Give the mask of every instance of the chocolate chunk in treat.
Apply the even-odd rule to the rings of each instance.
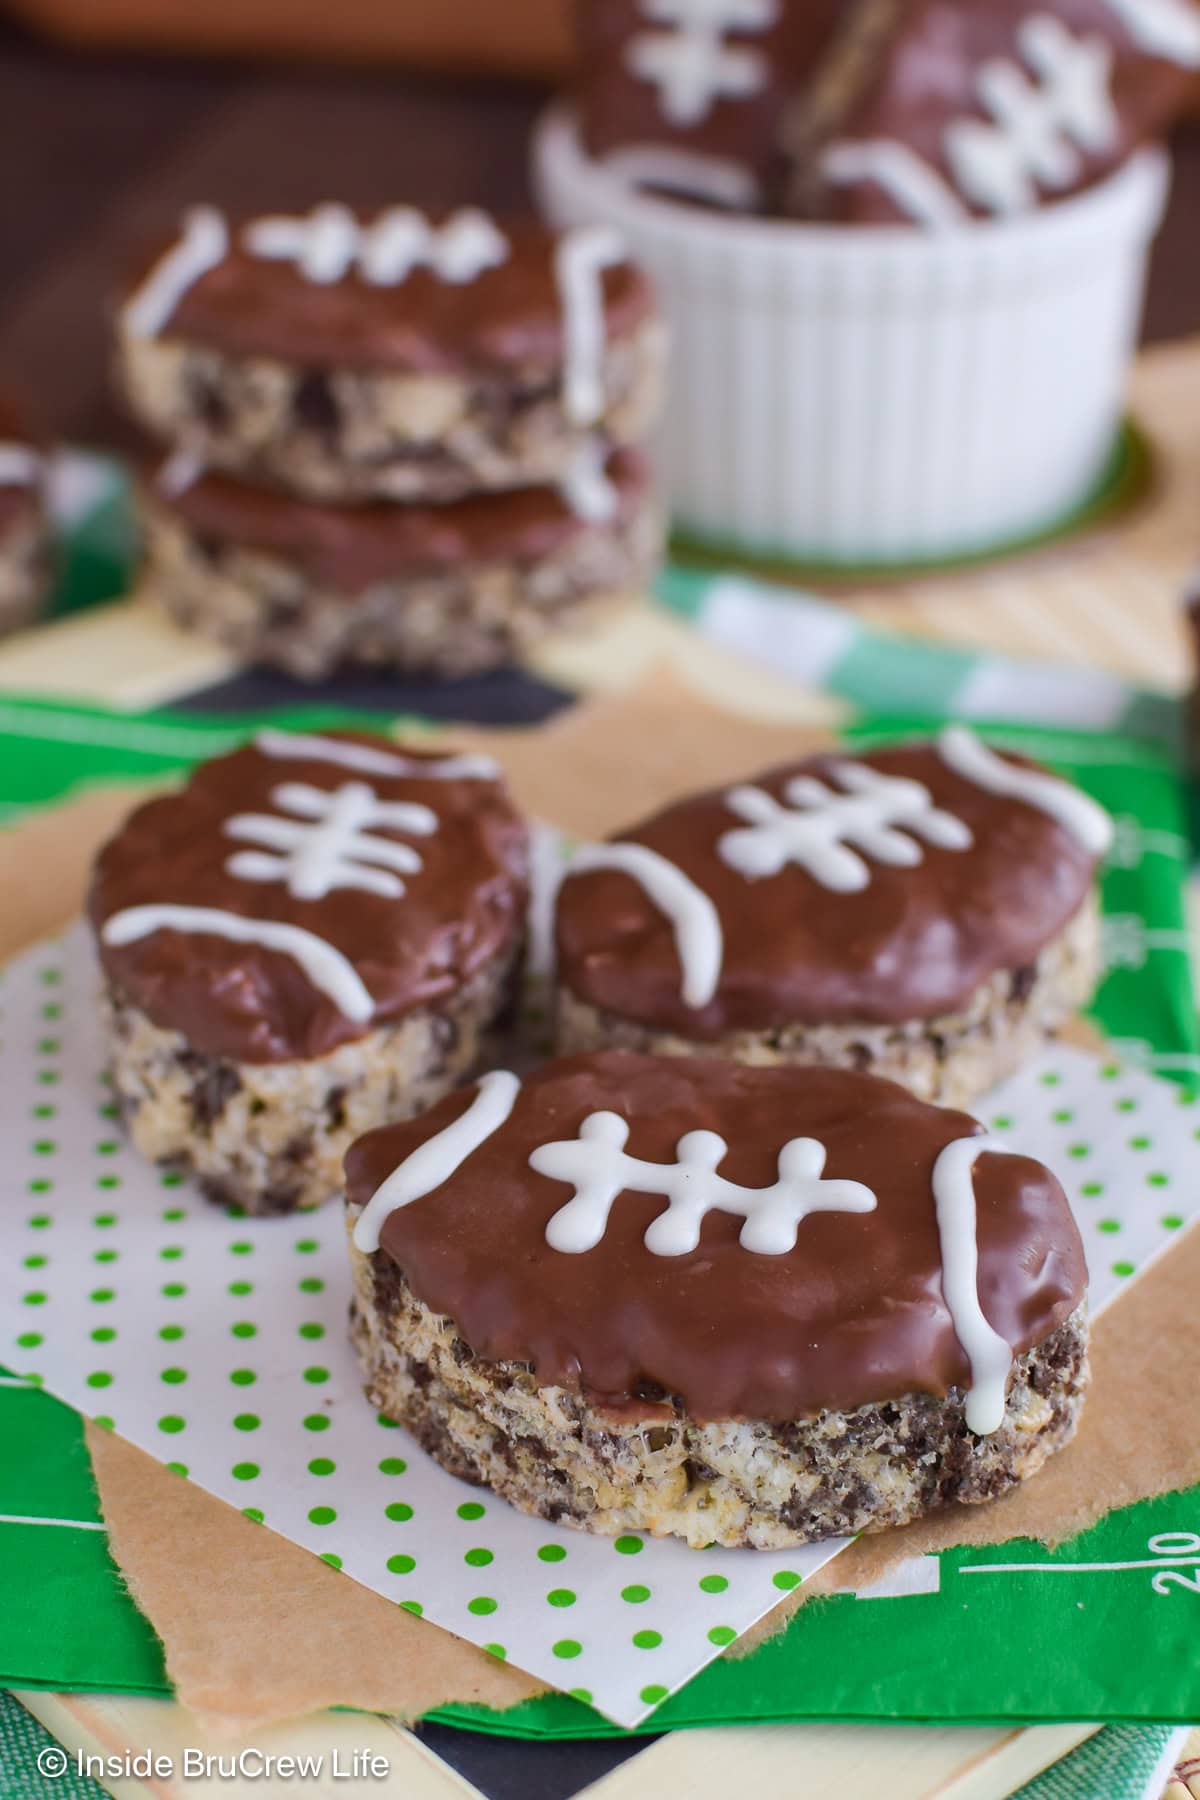
[[[309,371],[297,388],[294,403],[297,418],[302,425],[323,435],[332,436],[336,431],[341,417],[328,377],[320,371]]]

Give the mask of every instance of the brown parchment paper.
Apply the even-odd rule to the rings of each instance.
[[[215,1725],[246,1731],[337,1703],[411,1718],[452,1699],[504,1708],[542,1690],[532,1678],[393,1605],[111,1435],[90,1427],[88,1437],[112,1548],[133,1594],[160,1634],[180,1701]],[[1107,1312],[1094,1330],[1093,1390],[1077,1440],[1024,1489],[984,1508],[956,1508],[902,1530],[862,1539],[771,1613],[732,1653],[744,1654],[809,1599],[876,1580],[902,1558],[957,1545],[999,1543],[1020,1535],[1061,1542],[1114,1508],[1200,1481],[1200,1345],[1194,1297],[1200,1289],[1200,1237],[1193,1232]],[[740,776],[828,741],[820,733],[721,712],[667,674],[656,674],[630,694],[589,703],[538,729],[455,731],[454,742],[500,755],[520,803],[531,813],[583,834],[603,833],[696,786]],[[0,955],[66,922],[78,909],[94,849],[136,796],[129,789],[89,792],[19,828],[0,862]]]

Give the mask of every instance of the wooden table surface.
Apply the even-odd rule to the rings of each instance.
[[[0,211],[0,377],[16,378],[50,434],[103,443],[118,434],[105,391],[105,298],[125,244],[148,228],[172,222],[182,204],[202,200],[235,207],[302,206],[333,197],[373,204],[403,199],[434,208],[470,201],[501,210],[526,204],[525,139],[546,92],[534,84],[458,83],[392,70],[331,70],[70,54],[0,26]],[[1194,253],[1200,204],[1200,128],[1190,127],[1179,136],[1177,178],[1171,215],[1157,251],[1147,322],[1148,335],[1156,339],[1200,330],[1200,258]]]

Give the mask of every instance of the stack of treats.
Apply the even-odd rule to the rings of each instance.
[[[149,586],[179,625],[222,643],[240,659],[315,681],[346,665],[367,665],[443,677],[467,677],[516,660],[534,637],[606,611],[643,589],[661,550],[661,525],[642,446],[659,413],[666,342],[650,286],[610,231],[589,228],[557,236],[530,222],[500,222],[473,208],[437,220],[406,206],[369,216],[328,203],[304,215],[232,220],[213,207],[197,207],[132,267],[116,312],[117,381],[126,408],[163,449],[143,481]]]

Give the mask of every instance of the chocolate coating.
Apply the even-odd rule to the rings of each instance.
[[[186,291],[161,335],[186,339],[233,357],[260,356],[296,365],[350,370],[462,375],[478,380],[495,377],[550,380],[560,372],[564,353],[563,308],[554,270],[558,236],[534,223],[499,221],[512,247],[508,260],[466,283],[451,283],[420,266],[396,286],[371,285],[354,272],[326,285],[306,279],[292,263],[253,256],[241,244],[242,221],[231,223],[231,252]],[[630,262],[604,271],[605,320],[610,339],[630,334],[655,312],[649,280]],[[121,297],[129,299],[177,239],[160,239],[133,269]]]
[[[559,892],[556,929],[560,980],[580,999],[624,1017],[704,1042],[737,1030],[768,1031],[791,1024],[900,1023],[954,1012],[997,970],[1026,968],[1079,910],[1089,892],[1095,861],[1063,827],[1033,806],[989,793],[951,771],[931,744],[875,751],[860,759],[881,772],[915,779],[928,788],[936,803],[962,820],[974,834],[973,848],[956,852],[921,843],[923,861],[914,868],[891,867],[867,856],[870,884],[858,893],[833,893],[794,863],[769,878],[749,880],[719,858],[717,840],[743,823],[725,804],[730,784],[679,802],[618,836],[620,840],[648,845],[686,872],[717,906],[725,941],[722,975],[714,998],[705,1008],[691,1009],[682,1000],[680,964],[671,925],[632,876],[610,870],[570,875]],[[848,756],[830,753],[772,770],[753,783],[780,799],[790,778],[815,774],[838,786],[831,770]]]
[[[971,1118],[922,1103],[893,1083],[836,1069],[751,1067],[698,1059],[668,1060],[610,1051],[548,1063],[524,1083],[510,1118],[435,1192],[392,1213],[383,1228],[380,1254],[393,1260],[425,1306],[450,1317],[476,1356],[531,1362],[539,1384],[581,1388],[595,1400],[650,1417],[664,1394],[680,1396],[693,1418],[787,1420],[923,1392],[941,1395],[969,1380],[969,1368],[942,1296],[940,1247],[931,1184],[934,1161],[948,1142],[982,1130]],[[707,1128],[730,1144],[720,1173],[754,1187],[776,1180],[778,1151],[793,1136],[814,1136],[827,1148],[825,1178],[863,1181],[878,1197],[871,1214],[816,1213],[801,1223],[793,1252],[763,1256],[740,1248],[740,1218],[710,1211],[696,1251],[677,1257],[654,1256],[641,1239],[666,1202],[661,1197],[625,1192],[615,1200],[602,1242],[582,1255],[556,1252],[544,1241],[547,1221],[571,1197],[569,1186],[531,1171],[528,1157],[541,1144],[574,1137],[586,1116],[611,1109],[630,1123],[629,1155],[669,1164],[684,1133]],[[976,1163],[980,1302],[991,1325],[1018,1354],[1049,1337],[1086,1291],[1086,1268],[1079,1236],[1061,1187],[1051,1172],[1028,1158],[984,1153]],[[405,1157],[464,1110],[474,1093],[451,1095],[421,1119],[369,1133],[346,1157],[348,1199],[362,1205]]]
[[[350,960],[375,1002],[375,1016],[364,1024],[345,1018],[287,954],[210,935],[163,929],[121,947],[99,942],[100,958],[108,979],[158,1026],[180,1031],[196,1051],[254,1064],[317,1057],[417,1007],[436,1005],[515,941],[523,928],[526,892],[527,833],[502,781],[369,775],[314,759],[269,757],[251,744],[198,768],[183,789],[140,806],[99,853],[87,905],[97,934],[105,921],[126,907],[164,903],[212,907],[247,917],[292,923],[325,938]],[[368,782],[381,800],[418,802],[438,813],[438,831],[418,838],[379,825],[371,833],[417,847],[424,866],[404,879],[407,890],[396,899],[344,887],[316,900],[294,899],[283,881],[249,881],[227,873],[227,857],[248,847],[223,833],[226,821],[237,812],[275,812],[271,792],[289,780],[332,791],[349,781]],[[327,737],[395,752],[402,747],[362,732],[336,732]],[[423,755],[404,745],[404,756]]]
[[[1113,96],[1120,127],[1112,147],[1096,153],[1071,140],[1079,159],[1079,177],[1061,186],[1040,188],[1043,200],[1062,199],[1105,178],[1142,144],[1162,134],[1183,105],[1195,72],[1144,52],[1105,0],[1057,0],[1049,7],[1032,0],[909,0],[899,8],[887,0],[859,0],[817,92],[824,138],[844,141],[896,140],[917,152],[955,186],[945,147],[946,127],[954,120],[992,121],[979,99],[978,82],[984,64],[999,57],[1034,78],[1018,46],[1018,29],[1030,16],[1049,13],[1076,35],[1101,40],[1112,48],[1114,59]],[[911,217],[876,183],[818,188],[820,215],[860,224],[912,224]],[[801,138],[807,137],[806,121],[800,120]]]
[[[212,470],[176,495],[152,486],[153,505],[176,516],[193,537],[254,548],[302,567],[314,582],[340,592],[355,594],[380,581],[456,569],[533,564],[555,553],[581,533],[596,528],[574,513],[562,494],[550,487],[479,494],[444,506],[373,504],[355,507],[321,504]],[[651,485],[646,457],[633,450],[617,450],[608,461],[607,474],[617,491],[618,507],[611,524],[617,529],[630,518]]]
[[[629,66],[630,47],[639,36],[660,34],[667,26],[650,18],[639,0],[575,0],[575,30],[578,54],[575,86],[585,144],[595,158],[634,146],[667,146],[726,160],[747,168],[767,186],[778,159],[777,133],[782,110],[809,82],[849,0],[781,0],[775,22],[762,31],[729,30],[721,41],[732,49],[745,48],[759,52],[766,61],[766,80],[748,96],[719,95],[696,124],[678,124],[666,115],[658,85],[641,77]]]

